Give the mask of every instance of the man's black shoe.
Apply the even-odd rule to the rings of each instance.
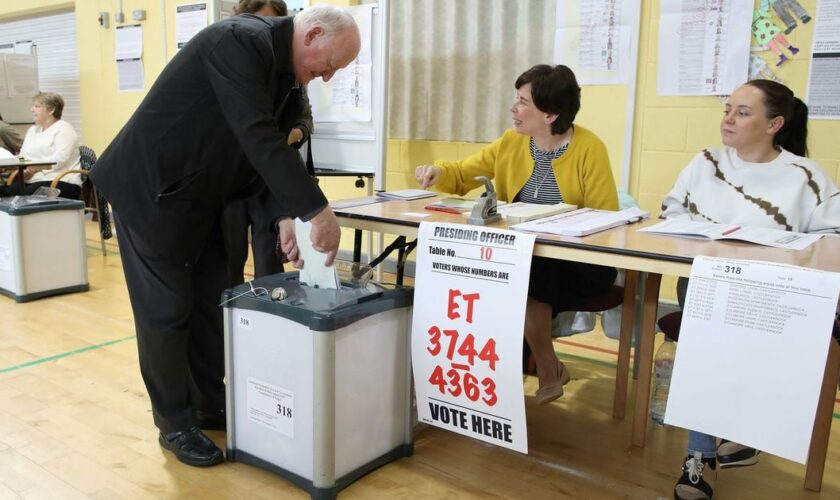
[[[224,459],[222,452],[198,427],[194,427],[188,430],[169,433],[165,435],[162,432],[159,436],[159,442],[162,447],[173,452],[180,462],[190,465],[200,467],[205,467],[215,465],[221,463]]]
[[[200,410],[194,410],[193,417],[197,426],[203,430],[207,430],[226,431],[226,417],[225,410],[210,411]]]

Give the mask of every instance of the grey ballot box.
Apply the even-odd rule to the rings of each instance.
[[[60,198],[42,199],[34,197],[9,197],[0,199],[0,294],[7,295],[19,303],[53,295],[89,290],[84,220],[84,204],[80,201]]]
[[[261,278],[224,292],[225,356],[227,395],[227,459],[255,465],[281,475],[310,493],[313,498],[335,498],[337,492],[368,472],[395,459],[412,455],[410,333],[413,289],[369,283],[363,287],[342,286],[339,290],[318,289],[299,285],[297,271]],[[269,293],[281,286],[288,296],[282,300],[272,300]]]

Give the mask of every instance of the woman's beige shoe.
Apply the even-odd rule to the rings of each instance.
[[[560,397],[564,394],[564,390],[563,386],[567,384],[570,380],[569,372],[563,363],[558,358],[556,367],[558,376],[556,381],[541,387],[537,390],[535,395],[537,404],[541,405],[546,404]]]

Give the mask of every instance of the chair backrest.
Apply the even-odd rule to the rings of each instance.
[[[90,148],[86,146],[83,145],[79,146],[80,160],[80,165],[83,170],[90,170],[95,164],[97,157],[94,151]]]
[[[103,239],[108,239],[112,237],[112,233],[110,221],[110,211],[107,202],[101,194],[91,184],[93,188],[93,195],[96,199],[95,205],[97,209],[97,214],[100,225],[100,232]],[[87,146],[79,145],[80,161],[80,166],[82,170],[88,171],[92,169],[96,162],[97,157],[94,151]]]

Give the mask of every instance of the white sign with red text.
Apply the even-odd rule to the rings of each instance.
[[[528,452],[522,374],[522,351],[524,322],[534,235],[477,226],[422,222],[418,237],[412,335],[412,359],[419,421],[524,453]]]

